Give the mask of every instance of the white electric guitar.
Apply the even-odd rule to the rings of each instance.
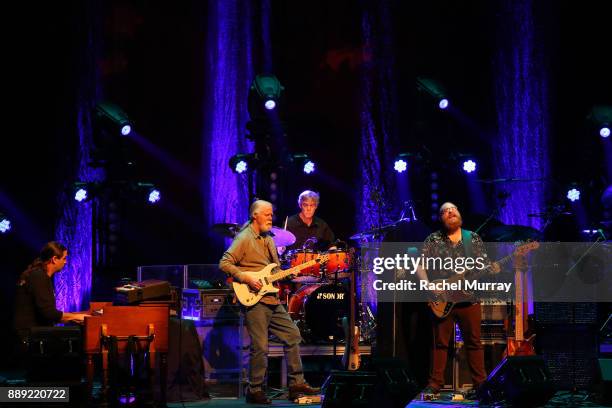
[[[298,275],[301,270],[311,267],[316,264],[326,262],[329,256],[325,254],[321,254],[314,259],[295,267],[272,274],[271,271],[278,265],[275,263],[270,264],[258,272],[247,272],[251,276],[258,280],[262,285],[259,291],[255,292],[245,283],[240,283],[235,281],[232,283],[233,289],[239,302],[245,306],[251,306],[257,304],[264,295],[272,293],[277,293],[280,289],[272,285],[275,281],[281,280],[291,275]]]

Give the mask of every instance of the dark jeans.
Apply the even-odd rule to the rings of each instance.
[[[470,369],[473,382],[475,388],[479,386],[485,381],[486,377],[484,366],[484,354],[482,345],[480,340],[481,332],[481,305],[477,303],[475,304],[459,305],[455,307],[447,317],[443,319],[434,319],[433,324],[434,337],[433,342],[433,358],[432,369],[430,373],[429,384],[432,388],[441,389],[444,383],[444,373],[446,365],[450,339],[453,334],[455,321],[457,321],[462,334],[467,353],[468,362]]]
[[[303,371],[299,348],[299,344],[302,340],[299,330],[294,323],[285,309],[282,305],[269,305],[260,303],[246,309],[246,326],[251,339],[249,373],[249,391],[255,392],[260,390],[265,378],[267,367],[268,341],[269,332],[279,338],[285,347],[289,385],[304,383]]]

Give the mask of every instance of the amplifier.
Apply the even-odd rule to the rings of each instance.
[[[181,315],[183,319],[193,320],[198,321],[210,319],[237,319],[239,314],[239,308],[237,304],[232,303],[233,293],[231,289],[183,289],[181,299]]]
[[[127,304],[137,303],[137,302],[154,299],[166,298],[170,297],[170,284],[168,281],[154,280],[147,280],[145,281],[137,282],[115,288],[116,292],[116,299],[118,303]]]

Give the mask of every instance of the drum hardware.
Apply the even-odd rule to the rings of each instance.
[[[293,320],[308,328],[308,338],[315,341],[328,340],[343,339],[344,335],[341,322],[343,317],[348,315],[349,309],[349,292],[343,285],[324,283],[305,285],[300,288],[290,299],[288,307],[288,311]]]

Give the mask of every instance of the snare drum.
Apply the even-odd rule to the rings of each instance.
[[[336,279],[336,271],[337,273],[337,278],[342,279],[350,277],[349,271],[351,264],[351,254],[344,250],[330,250],[325,253],[329,256],[325,268],[325,274],[328,279]]]
[[[301,250],[293,250],[288,253],[288,258],[290,263],[290,267],[295,267],[312,260],[319,256],[317,251],[299,249]],[[316,263],[315,265],[304,269],[296,276],[291,280],[294,282],[305,283],[318,282],[321,278],[320,264]]]
[[[348,290],[344,286],[328,284],[312,284],[303,286],[291,297],[288,307],[288,311],[291,317],[301,323],[306,330],[305,336],[315,340],[325,340],[340,339],[344,338],[344,333],[341,322],[343,317],[348,316],[350,308],[350,302]]]

